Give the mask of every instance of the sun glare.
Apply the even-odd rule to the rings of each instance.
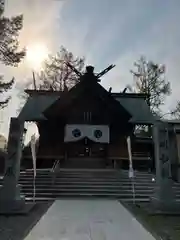
[[[29,45],[27,48],[26,57],[28,62],[30,66],[31,67],[36,70],[39,70],[41,68],[44,61],[48,56],[49,52],[48,54],[48,47],[47,49],[46,45],[38,43],[38,44]]]

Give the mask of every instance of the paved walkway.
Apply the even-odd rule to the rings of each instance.
[[[38,223],[32,230],[25,240],[155,240],[150,233],[145,230],[140,224],[118,201],[112,200],[57,200],[49,209],[45,215],[41,219]]]

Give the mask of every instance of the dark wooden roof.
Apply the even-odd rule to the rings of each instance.
[[[124,108],[111,94],[96,81],[89,79],[84,78],[84,79],[77,84],[71,89],[67,92],[64,92],[59,99],[56,100],[51,106],[46,109],[45,108],[44,114],[46,117],[51,116],[58,114],[69,107],[73,102],[76,99],[83,94],[91,95],[95,97],[97,97],[106,104],[107,108],[112,110],[112,111],[121,113],[125,118],[129,119],[132,117],[131,113]]]
[[[73,88],[66,92],[55,91],[49,90],[25,90],[25,92],[29,94],[29,97],[18,117],[22,120],[27,121],[35,121],[46,120],[48,116],[53,115],[59,110],[63,110],[72,104],[73,100],[78,98],[81,94],[85,93],[93,95],[97,97],[106,103],[108,108],[123,112],[129,117],[131,117],[130,122],[137,124],[154,124],[155,118],[151,112],[149,107],[146,101],[147,95],[138,93],[113,93],[109,92],[99,84],[97,80],[93,75],[89,76],[87,74],[82,76],[81,81],[77,84]]]
[[[42,91],[31,91],[31,90],[27,92],[30,94],[30,95],[27,101],[19,114],[18,118],[21,120],[26,121],[35,121],[44,120],[46,119],[43,113],[43,111],[47,108],[60,97],[58,93],[57,95],[55,92],[46,94],[48,93],[44,92],[43,94]]]

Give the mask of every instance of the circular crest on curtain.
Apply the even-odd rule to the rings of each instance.
[[[94,132],[94,136],[98,139],[102,137],[102,135],[103,135],[101,130],[95,130]]]
[[[72,135],[75,137],[80,137],[81,135],[81,131],[79,129],[75,129],[72,131]]]

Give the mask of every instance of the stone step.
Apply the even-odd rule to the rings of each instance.
[[[94,185],[98,184],[103,185],[115,185],[113,184],[122,185],[133,185],[131,184],[146,186],[150,185],[155,186],[155,182],[146,182],[132,181],[134,182],[128,181],[107,181],[99,180],[95,181],[89,180],[74,180],[72,181],[69,179],[64,180],[60,179],[55,179],[51,178],[53,179],[35,179],[36,184],[51,184],[53,182],[59,184],[63,183],[72,184],[70,183],[79,184],[77,183],[82,184],[80,183]],[[20,180],[19,183],[23,184],[30,183],[34,181],[34,179],[22,179],[24,180]],[[173,182],[173,185],[179,187],[180,185],[178,184],[174,184]],[[4,182],[0,181],[0,184]]]
[[[82,170],[64,170],[60,168],[61,169],[57,169],[57,171],[63,174],[94,174],[106,174],[104,175],[121,174],[128,175],[129,170],[110,170],[106,169],[100,170],[95,170],[97,169],[91,170],[84,169]],[[153,173],[144,172],[134,171],[134,174],[144,176],[149,176],[149,174],[155,174]],[[37,168],[36,173],[39,174],[46,174],[53,171],[51,169],[49,170],[38,170]],[[28,174],[32,174],[35,172],[31,170],[24,170],[26,171],[21,171],[21,174],[25,174],[24,173]]]
[[[36,184],[36,188],[44,188],[42,189],[51,188],[83,188],[107,188],[124,189],[131,189],[132,191],[132,185],[125,185],[127,186],[121,185],[105,185],[99,184],[95,185],[87,184],[69,184],[63,183],[61,184],[48,184],[50,185],[44,184]],[[154,186],[147,186],[143,187],[139,186],[134,186],[136,190],[137,189],[143,190],[145,191],[149,189],[154,189]],[[34,186],[33,183],[29,183],[31,184],[19,184],[20,186],[28,188],[32,188]],[[180,190],[179,188],[175,187],[173,189]],[[2,186],[1,184],[0,186]]]
[[[77,169],[71,168],[73,169],[67,168],[60,168],[59,171],[61,172],[74,173],[72,174],[79,172],[79,173],[90,172],[97,173],[95,172],[102,173],[119,173],[128,174],[129,171],[127,170],[121,169],[115,170],[117,169],[110,169],[106,168],[98,169],[86,169],[88,168],[82,169],[83,168],[79,169]],[[42,168],[44,169],[36,169],[36,172],[39,173],[50,172],[51,170],[51,168],[46,169]],[[133,171],[137,174],[144,175],[148,175],[150,174],[146,171],[139,171],[135,170]],[[35,170],[31,169],[21,170],[22,173],[27,172],[25,173],[31,172],[31,173]]]
[[[78,176],[74,177],[70,176],[70,177],[68,176],[51,175],[47,176],[36,176],[36,179],[50,179],[55,177],[57,179],[69,179],[73,180],[75,179],[84,180],[82,179],[89,180],[100,180],[117,181],[115,180],[124,181],[130,181],[132,180],[127,177],[120,177],[122,176],[116,177],[101,177],[95,176],[97,177],[91,177]],[[141,179],[143,178],[138,178],[134,177],[133,180],[139,181],[143,181],[150,182],[154,179],[156,178],[151,177],[153,178],[147,178]],[[35,177],[33,176],[20,176],[20,180],[25,179],[32,179]]]
[[[39,177],[47,177],[52,175],[55,174],[58,176],[67,177],[100,177],[115,178],[119,177],[124,178],[128,177],[128,174],[119,174],[121,173],[117,174],[118,173],[111,174],[107,174],[103,173],[105,174],[95,173],[79,173],[73,174],[69,173],[55,172],[57,173],[50,172],[48,173],[37,173],[36,176]],[[134,174],[135,178],[145,179],[149,178],[150,179],[155,176],[153,175],[140,175]],[[21,173],[20,177],[21,176],[22,177],[26,176],[24,177],[30,176],[28,177],[33,177],[34,174],[32,173]]]
[[[73,177],[64,176],[54,175],[51,175],[47,176],[36,176],[36,179],[50,179],[54,178],[59,179],[63,179],[67,180],[68,179],[72,180],[72,181],[77,179],[78,180],[91,180],[93,181],[98,180],[115,181],[131,181],[131,179],[127,178],[129,177],[120,177],[122,176],[111,178],[103,176],[105,177],[97,177],[99,176],[93,177],[85,177],[81,176]],[[133,180],[139,181],[143,182],[143,181],[147,182],[151,182],[154,178],[144,178],[146,179],[136,178],[136,177],[132,179]],[[19,180],[28,179],[32,179],[35,177],[33,176],[20,176]],[[1,179],[0,179],[1,182],[3,180]]]
[[[104,184],[104,185],[96,183],[97,184],[93,184],[75,183],[74,184],[68,183],[45,183],[41,182],[43,183],[35,183],[36,187],[41,187],[45,188],[54,186],[55,187],[59,188],[64,187],[70,188],[70,187],[74,188],[78,187],[89,188],[95,187],[93,188],[105,188],[103,187],[110,188],[115,188],[128,189],[132,189],[132,185],[131,184],[125,185],[113,184],[115,185],[108,184]],[[154,185],[147,185],[141,186],[140,184],[138,185],[136,184],[134,185],[135,189],[140,189],[144,190],[149,189],[154,189]],[[21,183],[20,181],[19,185],[24,186],[30,187],[33,186],[33,183]],[[174,189],[180,189],[179,187],[174,187]],[[3,185],[1,184],[0,184],[1,186]]]
[[[133,193],[132,190],[116,189],[98,188],[68,188],[49,188],[45,189],[39,188],[35,188],[36,192],[38,193],[42,193],[46,194],[47,193],[58,193],[56,194],[63,192],[83,192],[102,193],[100,192],[115,193],[125,195],[131,194],[130,195],[134,194]],[[154,192],[152,188],[152,190],[136,190],[135,188],[135,194],[145,195],[149,196],[150,195]],[[30,188],[22,187],[22,191],[28,193],[33,193],[34,188]],[[175,195],[179,198],[180,196],[180,192],[178,191],[177,193],[175,190]]]
[[[125,177],[123,176],[118,175],[120,176],[109,177],[104,175],[105,176],[84,176],[80,175],[76,176],[65,176],[58,174],[50,174],[46,176],[42,175],[44,176],[40,176],[38,175],[37,174],[36,179],[41,178],[51,178],[55,176],[57,178],[64,179],[68,179],[66,178],[71,179],[99,179],[116,180],[130,180],[128,176]],[[150,181],[155,177],[143,178],[133,177],[135,178],[132,178],[140,181]],[[20,176],[20,179],[29,178],[27,179],[34,178],[34,176],[33,175],[29,176],[30,175],[23,175],[25,176]]]
[[[49,178],[53,176],[56,176],[58,178],[72,178],[70,179],[79,178],[79,179],[83,178],[92,179],[90,178],[101,179],[113,179],[111,180],[116,179],[114,180],[119,179],[129,179],[129,177],[128,176],[118,175],[111,176],[101,175],[97,176],[99,175],[69,175],[57,174],[50,173],[46,175],[36,175],[36,178]],[[147,180],[151,180],[156,177],[152,176],[144,177],[140,177],[134,176],[134,179],[140,180],[142,181]],[[30,175],[26,174],[28,175],[24,174],[26,175],[20,175],[20,178],[33,178],[34,176],[35,175]]]
[[[68,176],[126,176],[124,177],[128,176],[128,171],[127,173],[119,172],[103,172],[105,173],[101,172],[81,172],[77,173],[79,172],[74,173],[70,172],[54,171],[58,174],[63,176],[67,175]],[[152,176],[154,176],[154,174],[142,174],[134,173],[134,175],[138,177],[145,178]],[[51,171],[49,172],[36,172],[36,175],[42,176],[46,176],[54,172]],[[30,175],[28,176],[34,175],[34,172],[21,172],[21,175]]]
[[[58,191],[60,189],[68,189],[66,190],[71,191],[71,189],[75,189],[90,190],[96,189],[101,191],[102,190],[119,191],[124,191],[128,192],[128,191],[132,192],[132,186],[124,187],[123,185],[122,187],[116,186],[97,186],[99,185],[93,186],[85,186],[79,185],[75,186],[69,185],[70,186],[64,185],[48,185],[44,186],[40,185],[36,185],[35,188],[38,189],[42,189],[46,190],[51,189],[56,189]],[[149,187],[149,186],[145,188],[134,188],[136,192],[151,192],[155,189],[153,187]],[[20,185],[21,187],[22,188],[27,190],[28,189],[32,189],[35,187],[32,185]],[[179,193],[180,193],[180,189],[178,188],[174,188],[174,192]]]
[[[62,190],[65,191],[87,191],[110,191],[121,192],[125,193],[128,192],[132,192],[132,189],[115,188],[99,187],[78,187],[78,186],[75,188],[69,187],[69,188],[65,186],[66,187],[49,187],[45,188],[35,186],[37,187],[34,188],[38,191],[43,191],[41,192],[48,191],[57,191],[57,192]],[[145,189],[147,190],[141,189],[135,189],[135,192],[141,193],[139,192],[145,193],[149,193],[153,192],[153,189]],[[33,190],[33,186],[27,187],[28,186],[23,186],[20,188],[26,191],[31,191]],[[179,193],[179,191],[175,191],[178,193]]]
[[[35,181],[36,185],[39,184],[49,185],[56,184],[65,184],[69,185],[72,184],[76,184],[93,185],[113,185],[115,184],[119,186],[125,185],[123,186],[132,186],[132,183],[130,182],[120,182],[116,181],[112,182],[98,181],[99,182],[87,181],[68,181],[52,180],[54,179],[46,181],[40,180]],[[154,182],[150,183],[138,182],[134,182],[134,185],[139,186],[145,187],[146,186],[150,186],[154,187],[155,185],[155,183]],[[28,184],[33,182],[33,178],[31,181],[27,180],[21,181],[18,182],[21,184]],[[174,185],[178,187],[180,186]]]
[[[42,181],[47,182],[51,182],[53,179],[57,181],[58,182],[89,182],[94,183],[98,182],[107,183],[126,183],[133,183],[131,182],[146,184],[153,184],[156,182],[151,179],[152,180],[146,180],[132,179],[134,180],[128,179],[119,179],[121,178],[113,179],[109,179],[103,178],[105,179],[99,178],[62,178],[54,176],[50,176],[52,177],[44,178],[40,178],[42,177],[35,178],[36,182],[40,182]],[[24,177],[19,179],[20,182],[24,182],[33,181],[34,178],[32,177],[33,178]],[[4,180],[0,179],[0,183],[4,182],[2,181]],[[176,185],[180,185],[179,183],[173,183]]]
[[[109,187],[111,186],[81,186],[77,185],[76,188],[77,189],[105,189],[109,190],[110,189],[120,191],[132,191],[132,187],[128,187],[120,186],[122,187],[113,186]],[[41,189],[46,190],[47,188],[47,191],[50,190],[54,189],[58,191],[60,189],[66,189],[70,190],[75,188],[72,186],[62,185],[44,186],[40,185],[36,185],[36,189]],[[145,188],[135,188],[135,191],[138,192],[153,192],[154,190],[154,188],[152,187],[149,187]],[[34,185],[22,185],[21,188],[26,190],[35,188],[32,186]],[[180,193],[180,189],[178,188],[174,188],[174,190],[176,193]]]
[[[44,203],[42,202],[52,201],[65,198],[66,199],[79,199],[79,196],[61,196],[60,198],[58,197],[59,198],[49,197],[36,197],[35,200],[36,202],[40,202]],[[137,203],[138,204],[143,202],[144,203],[149,202],[149,198],[137,198],[135,199],[135,203]],[[89,199],[89,197],[91,197],[92,201],[94,199],[102,199],[99,197],[94,196],[88,196],[89,195],[85,196],[81,196],[81,198],[86,199],[90,200]],[[126,203],[130,202],[130,203],[134,202],[134,200],[133,198],[129,198],[127,199],[123,199],[123,202],[127,202]],[[32,196],[30,197],[26,197],[26,201],[29,202],[30,202],[34,201],[34,197]],[[114,197],[111,198],[114,199]],[[179,201],[180,201],[180,200],[176,200]],[[116,197],[115,199],[117,199]]]
[[[86,193],[88,192],[93,194],[96,193],[106,193],[110,194],[112,193],[125,196],[132,196],[133,194],[132,190],[113,189],[98,189],[94,188],[90,189],[86,188],[85,189],[79,188],[73,189],[75,188],[68,189],[64,188],[58,189],[39,189],[35,188],[37,195],[38,193],[45,194],[61,194],[62,192],[77,193]],[[153,192],[153,188],[152,190],[145,190],[147,191],[141,190],[135,190],[135,195],[139,195],[148,196],[152,195],[154,191]],[[30,193],[32,194],[34,190],[33,188],[28,188],[28,189],[23,187],[22,190],[22,192],[26,193]],[[180,192],[175,192],[175,196],[178,198],[180,198]]]
[[[44,197],[42,198],[48,197],[52,197],[57,198],[63,196],[63,197],[66,196],[100,196],[109,197],[113,196],[114,197],[118,197],[120,199],[126,199],[130,197],[131,198],[133,198],[133,194],[128,193],[126,194],[117,193],[105,192],[93,192],[83,191],[85,192],[77,191],[72,192],[60,191],[62,192],[55,193],[51,192],[49,193],[36,193],[35,196],[38,197]],[[150,196],[146,194],[139,194],[134,197],[141,198],[149,198]],[[22,190],[22,194],[23,194],[27,197],[33,197],[33,192],[23,192]]]

